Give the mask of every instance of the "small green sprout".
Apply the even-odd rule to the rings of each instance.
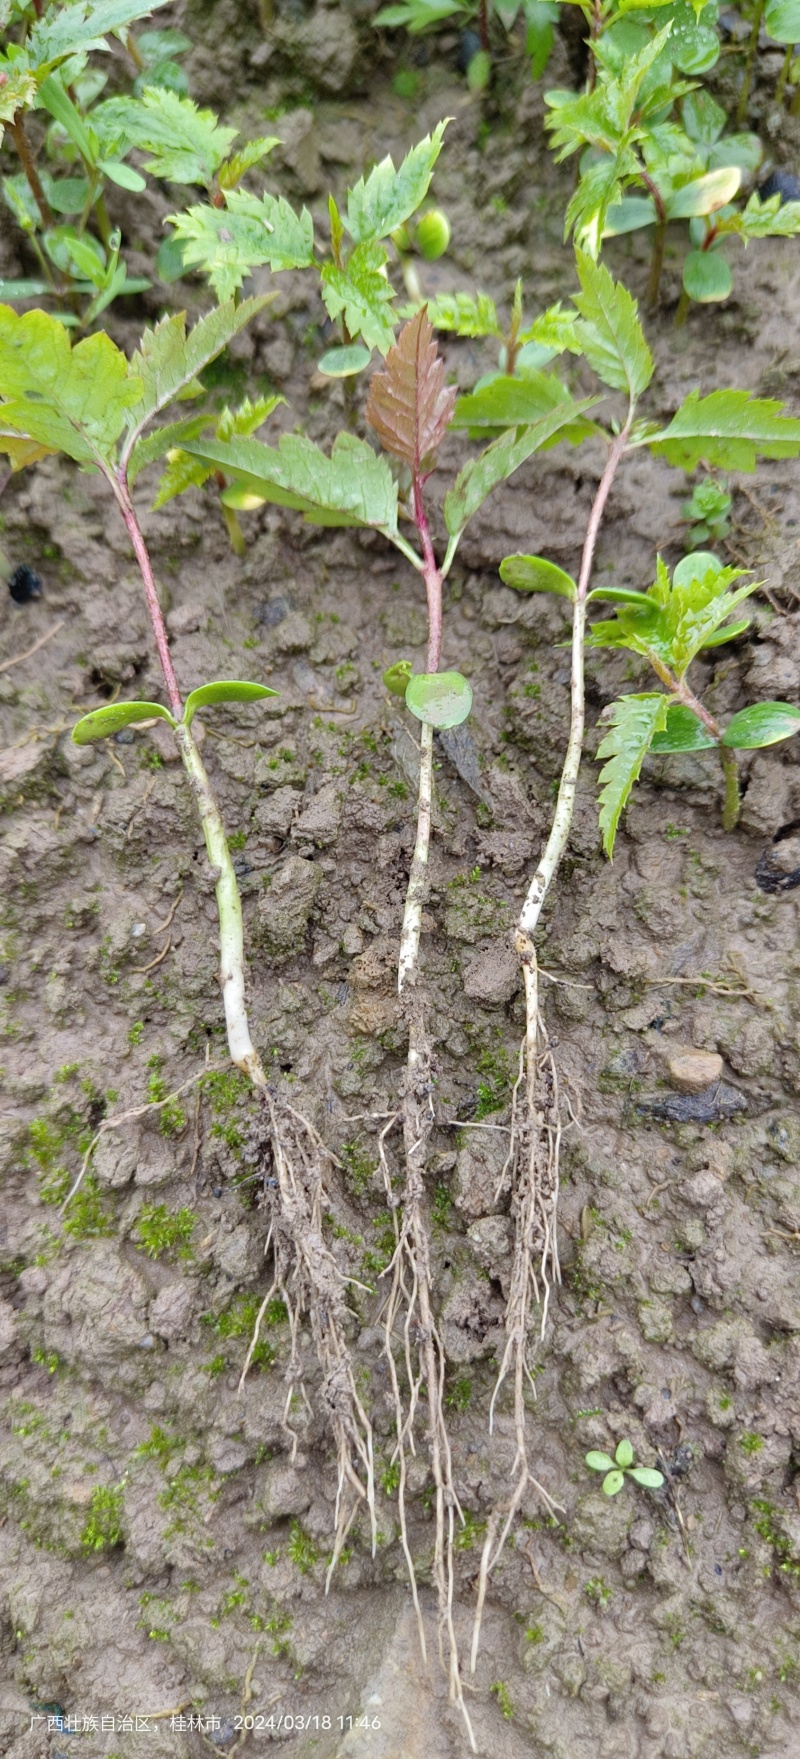
[[[657,1489],[664,1484],[663,1474],[657,1470],[634,1464],[635,1456],[633,1447],[629,1440],[623,1438],[617,1445],[613,1459],[604,1452],[592,1450],[585,1457],[585,1461],[591,1470],[605,1473],[602,1489],[606,1496],[613,1497],[623,1488],[626,1476],[646,1488]]]
[[[726,538],[730,530],[730,517],[732,506],[732,496],[728,491],[726,477],[715,478],[707,476],[693,487],[691,498],[681,504],[681,515],[686,520],[694,522],[689,533],[689,543],[693,550],[709,542],[720,542]]]

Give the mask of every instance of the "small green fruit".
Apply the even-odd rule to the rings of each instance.
[[[412,238],[409,230],[406,224],[402,223],[396,230],[391,233],[391,238],[397,250],[402,254],[408,254],[412,249]]]
[[[451,238],[451,228],[446,216],[440,209],[432,209],[421,217],[416,226],[415,233],[416,245],[423,258],[428,261],[435,261],[446,252]]]

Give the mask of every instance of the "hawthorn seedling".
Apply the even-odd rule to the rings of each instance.
[[[220,926],[221,978],[230,1052],[234,1062],[258,1086],[266,1084],[263,1069],[251,1041],[245,1008],[242,917],[238,888],[221,816],[190,727],[197,711],[217,703],[251,701],[276,694],[261,683],[225,679],[200,685],[183,702],[176,678],[150,560],[130,491],[138,473],[196,427],[196,417],[153,429],[155,418],[186,391],[196,389],[197,375],[264,305],[264,298],[219,307],[186,334],[184,315],[173,315],[145,334],[130,363],[106,334],[98,333],[72,346],[67,330],[57,319],[37,310],[21,316],[0,305],[0,444],[15,470],[48,454],[63,453],[85,468],[95,468],[103,477],[125,523],[138,564],[169,703],[117,701],[82,718],[72,734],[78,745],[111,735],[123,727],[154,718],[166,721],[173,731],[194,796],[215,881]]]
[[[648,1489],[659,1489],[664,1483],[663,1475],[659,1470],[634,1464],[635,1456],[633,1447],[629,1440],[623,1438],[617,1445],[613,1459],[603,1451],[591,1450],[585,1457],[585,1463],[591,1470],[605,1473],[601,1490],[609,1498],[618,1494],[622,1489],[627,1478]]]
[[[614,617],[591,627],[586,646],[623,648],[646,657],[664,688],[664,693],[630,694],[612,704],[606,718],[611,724],[598,749],[598,759],[606,761],[600,776],[600,823],[606,854],[612,855],[619,820],[648,750],[661,755],[717,748],[724,779],[723,826],[733,830],[741,811],[735,750],[762,748],[790,737],[800,729],[800,709],[779,701],[760,702],[739,712],[723,728],[691,689],[686,675],[697,655],[740,636],[749,625],[749,618],[730,620],[739,605],[758,587],[756,580],[729,591],[744,571],[723,566],[711,552],[698,551],[685,557],[675,569],[671,580],[660,558],[655,584],[644,595],[600,589],[589,595],[590,600],[610,599],[615,607]]]

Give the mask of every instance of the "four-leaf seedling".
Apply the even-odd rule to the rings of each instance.
[[[593,1450],[585,1455],[585,1463],[591,1470],[604,1473],[602,1491],[608,1497],[613,1497],[621,1491],[627,1477],[646,1489],[660,1489],[664,1482],[663,1474],[656,1469],[634,1464],[635,1454],[633,1447],[628,1439],[622,1439],[617,1445],[613,1459],[602,1451]]]

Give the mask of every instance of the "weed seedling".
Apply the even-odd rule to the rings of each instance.
[[[633,1447],[629,1440],[623,1438],[617,1445],[613,1459],[602,1451],[592,1450],[584,1457],[591,1470],[604,1473],[602,1491],[608,1497],[613,1497],[621,1491],[627,1477],[645,1488],[658,1489],[665,1483],[662,1472],[635,1464],[635,1455]]]

